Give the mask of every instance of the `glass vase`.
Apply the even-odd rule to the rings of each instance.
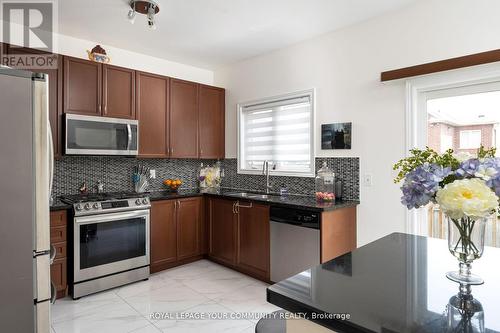
[[[450,253],[457,258],[459,262],[459,271],[448,272],[446,275],[450,280],[467,285],[478,285],[484,283],[482,278],[471,273],[471,263],[482,256],[484,248],[485,229],[487,218],[474,219],[466,216],[459,219],[453,219],[447,216],[448,228],[448,245]]]
[[[461,332],[466,333],[485,333],[484,318],[484,311],[480,302],[471,295],[471,286],[461,284],[457,295],[451,297],[445,311],[447,324],[446,327],[443,331],[451,333]]]

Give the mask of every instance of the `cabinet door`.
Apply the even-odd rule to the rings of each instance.
[[[156,201],[152,203],[151,212],[150,230],[151,268],[151,272],[156,272],[167,268],[169,263],[175,262],[177,258],[176,232],[175,209],[175,200],[164,200],[162,201]]]
[[[180,158],[198,158],[198,84],[191,82],[174,79],[171,79],[170,96],[170,139],[171,157]]]
[[[167,127],[168,93],[169,79],[161,76],[138,72],[136,75],[137,88],[136,86],[137,114],[139,122],[139,153],[140,157],[168,157]]]
[[[202,85],[200,85],[199,90],[199,142],[200,149],[199,153],[201,158],[214,159],[224,158],[225,146],[224,136],[225,126],[225,114],[225,93],[224,89]]]
[[[236,257],[236,227],[235,214],[233,211],[233,205],[234,201],[221,199],[209,198],[209,214],[209,255],[213,258],[229,265],[234,265]]]
[[[124,68],[108,65],[103,65],[103,115],[109,117],[135,119],[135,70]]]
[[[54,285],[58,293],[58,297],[65,295],[67,287],[67,261],[66,257],[61,259],[55,259],[50,267],[51,281]]]
[[[201,230],[201,197],[196,197],[194,198],[183,199],[177,201],[177,210],[176,214],[177,220],[177,256],[178,260],[195,256],[200,254]]]
[[[97,116],[101,115],[102,70],[102,64],[85,60],[68,57],[64,56],[64,113],[75,113],[79,114]]]
[[[255,276],[268,280],[269,278],[270,254],[270,243],[269,206],[246,202],[240,202],[241,206],[245,206],[249,207],[237,207],[238,215],[237,264],[239,268]]]

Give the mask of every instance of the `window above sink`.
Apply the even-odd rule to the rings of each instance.
[[[238,104],[238,173],[247,174],[262,174],[264,161],[269,161],[271,175],[313,177],[315,169],[314,161],[314,89],[270,98]]]

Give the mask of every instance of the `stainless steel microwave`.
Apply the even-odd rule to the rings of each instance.
[[[66,114],[65,119],[65,154],[70,155],[115,155],[134,156],[138,154],[138,120],[136,120],[79,115],[73,114]]]

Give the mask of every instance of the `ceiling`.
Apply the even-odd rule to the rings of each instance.
[[[211,69],[282,48],[306,39],[362,21],[409,4],[417,0],[214,0],[159,0],[160,12],[156,17],[158,29],[154,31],[147,28],[146,17],[138,14],[134,25],[130,24],[126,17],[129,8],[127,0],[59,0],[59,30],[62,34],[98,42],[104,46],[108,45],[200,67]]]

